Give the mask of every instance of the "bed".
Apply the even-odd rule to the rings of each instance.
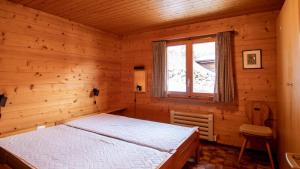
[[[173,154],[174,161],[173,162],[173,169],[182,168],[188,159],[192,156],[194,156],[197,162],[198,157],[197,156],[199,141],[198,130],[196,127],[194,128],[185,127],[168,124],[142,120],[115,115],[104,113],[78,119],[65,123],[65,125],[98,134],[103,135],[121,140],[143,146],[151,148],[158,150],[162,152],[167,152]]]
[[[22,169],[33,168],[53,169],[60,168],[87,168],[116,169],[120,168],[125,169],[133,169],[137,168],[150,169],[181,169],[190,157],[194,156],[197,160],[199,140],[199,136],[196,128],[190,128],[161,123],[147,121],[107,114],[96,114],[83,117],[67,122],[57,122],[56,126],[16,135],[0,139],[0,163],[7,164],[13,168],[18,168]]]
[[[80,169],[84,168],[89,169],[142,169],[154,169],[158,168],[165,169],[171,169],[172,158],[172,154],[151,148],[130,143],[119,140],[67,126],[61,125],[17,135],[0,139],[0,155],[2,163],[5,163],[9,165],[13,168],[27,169],[27,168],[50,169],[60,169],[65,168],[76,169]]]

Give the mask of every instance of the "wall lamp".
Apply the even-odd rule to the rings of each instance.
[[[98,88],[93,88],[92,92],[93,94],[93,96],[99,96],[100,91],[99,90]]]
[[[7,101],[7,97],[3,94],[1,95],[0,96],[0,107],[5,107]]]
[[[96,98],[94,97],[99,96],[100,90],[97,88],[93,88],[90,95],[92,95],[90,96],[94,98],[94,104],[96,105],[97,109],[98,109],[96,101]]]
[[[0,120],[2,116],[1,111],[1,107],[5,107],[7,101],[7,97],[3,94],[1,94],[0,97]]]

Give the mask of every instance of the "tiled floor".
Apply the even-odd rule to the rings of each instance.
[[[10,169],[8,166],[0,164],[0,169]]]
[[[199,163],[196,165],[191,164],[193,163],[189,163],[184,167],[187,169],[237,169],[235,168],[244,169],[267,169],[271,168],[269,162],[267,153],[258,151],[249,151],[249,150],[245,152],[241,161],[240,165],[237,164],[237,161],[240,149],[238,148],[221,145],[210,143],[201,143],[201,147]]]

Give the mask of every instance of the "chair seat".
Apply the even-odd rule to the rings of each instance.
[[[246,124],[244,124],[240,126],[240,131],[241,133],[255,136],[268,137],[272,137],[272,129],[270,127],[254,125]]]

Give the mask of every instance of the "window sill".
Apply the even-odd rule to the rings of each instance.
[[[164,99],[173,100],[179,100],[188,101],[188,100],[200,102],[205,103],[214,103],[213,100],[213,94],[199,94],[190,96],[182,95],[168,94],[166,98]]]

